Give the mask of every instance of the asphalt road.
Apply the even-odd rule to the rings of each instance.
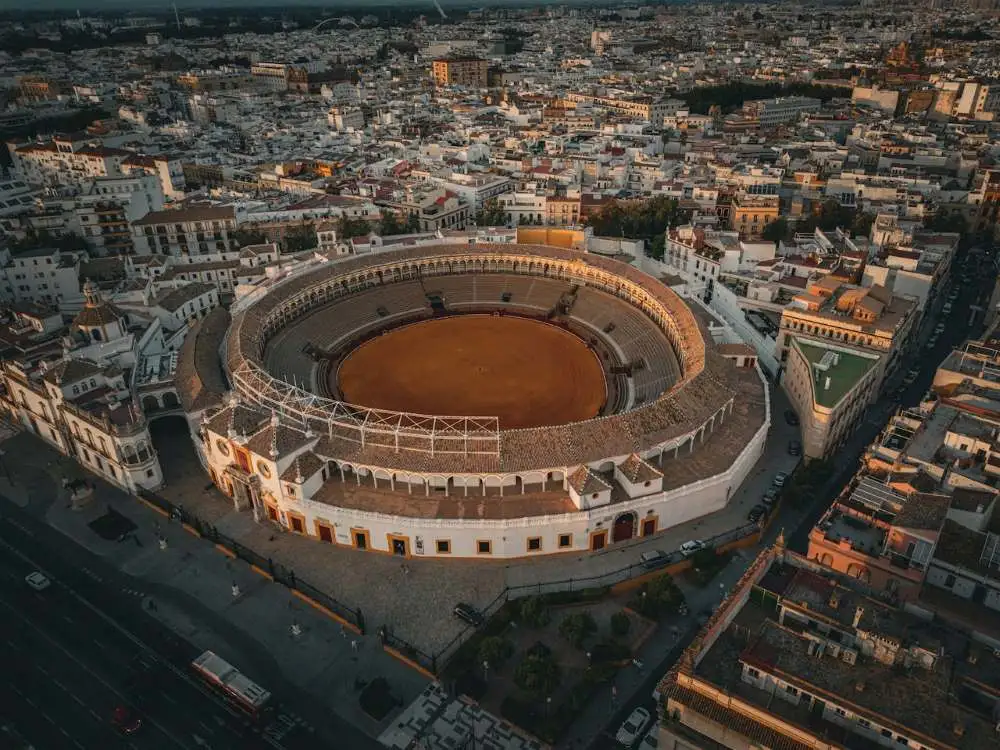
[[[166,629],[142,610],[138,600],[122,592],[114,570],[98,559],[86,560],[88,553],[64,539],[59,533],[6,503],[0,507],[0,664],[0,731],[0,747],[18,750],[27,742],[37,750],[134,748],[165,749],[311,749],[336,746],[321,741],[279,710],[264,724],[254,724],[186,670],[199,651]],[[124,704],[142,718],[142,727],[132,735],[122,735],[111,723],[112,712]],[[23,579],[34,570],[42,570],[53,582],[44,591],[36,592]]]

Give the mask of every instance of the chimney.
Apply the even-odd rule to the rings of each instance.
[[[853,621],[853,628],[857,629],[863,616],[864,612],[864,608],[859,606],[856,609]]]

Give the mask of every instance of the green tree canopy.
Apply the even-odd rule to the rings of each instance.
[[[580,648],[586,638],[597,630],[596,622],[592,616],[586,612],[580,612],[571,614],[565,617],[559,625],[559,633],[576,648]]]

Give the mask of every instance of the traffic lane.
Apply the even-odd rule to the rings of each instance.
[[[244,718],[235,712],[217,704],[209,688],[200,685],[193,677],[189,680],[180,677],[139,644],[117,631],[69,592],[60,580],[55,580],[44,592],[33,592],[22,579],[32,569],[24,561],[4,550],[0,544],[0,562],[6,570],[17,570],[20,580],[15,588],[24,609],[66,648],[80,657],[95,674],[114,686],[123,700],[128,695],[132,705],[166,736],[173,736],[183,747],[190,743],[223,741],[228,744],[250,740]],[[109,717],[113,706],[106,712]]]
[[[186,675],[190,662],[201,652],[139,607],[137,599],[123,595],[121,589],[135,586],[134,581],[103,559],[91,553],[29,513],[7,501],[0,508],[0,548],[6,542],[52,573],[55,580],[66,584],[105,615],[124,627],[149,650],[174,677],[173,669]],[[265,680],[263,684],[281,695],[295,696],[295,713],[302,714],[314,728],[305,727],[297,723],[293,729],[278,717],[271,728],[279,728],[280,740],[273,734],[265,743],[258,733],[269,728],[256,725],[247,729],[244,718],[232,719],[225,725],[241,737],[238,748],[250,750],[256,747],[312,750],[319,746],[362,748],[379,748],[378,742],[331,712],[324,702],[280,680]],[[214,692],[194,705],[181,704],[185,713],[195,717],[200,710],[204,724],[214,726],[227,709],[221,707],[222,700]],[[105,631],[117,634],[117,629],[105,623]]]
[[[35,621],[21,616],[11,604],[5,592],[0,592],[0,657],[5,665],[5,695],[22,704],[23,713],[13,717],[14,724],[39,747],[74,746],[88,748],[122,748],[128,746],[110,723],[112,712],[121,699],[107,691],[87,670],[74,663],[74,657],[45,635]]]
[[[58,719],[86,740],[86,746],[112,747],[122,739],[111,723],[112,714],[117,706],[132,706],[131,694],[118,673],[108,666],[109,649],[104,645],[109,641],[88,640],[87,636],[94,631],[77,620],[75,624],[81,631],[71,642],[64,639],[66,620],[58,615],[67,601],[58,600],[57,586],[53,585],[41,592],[35,592],[22,581],[20,586],[11,586],[8,577],[0,588],[0,639],[6,663],[10,664],[13,685],[39,706],[49,706],[49,717]],[[176,748],[186,746],[155,723],[147,720],[141,730],[143,741],[139,746],[153,748]],[[10,560],[0,558],[5,567]]]

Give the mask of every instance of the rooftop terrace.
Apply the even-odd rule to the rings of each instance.
[[[814,374],[814,396],[816,403],[825,408],[833,408],[871,371],[878,362],[877,358],[870,358],[840,350],[836,351],[795,338],[795,344],[809,362]]]

